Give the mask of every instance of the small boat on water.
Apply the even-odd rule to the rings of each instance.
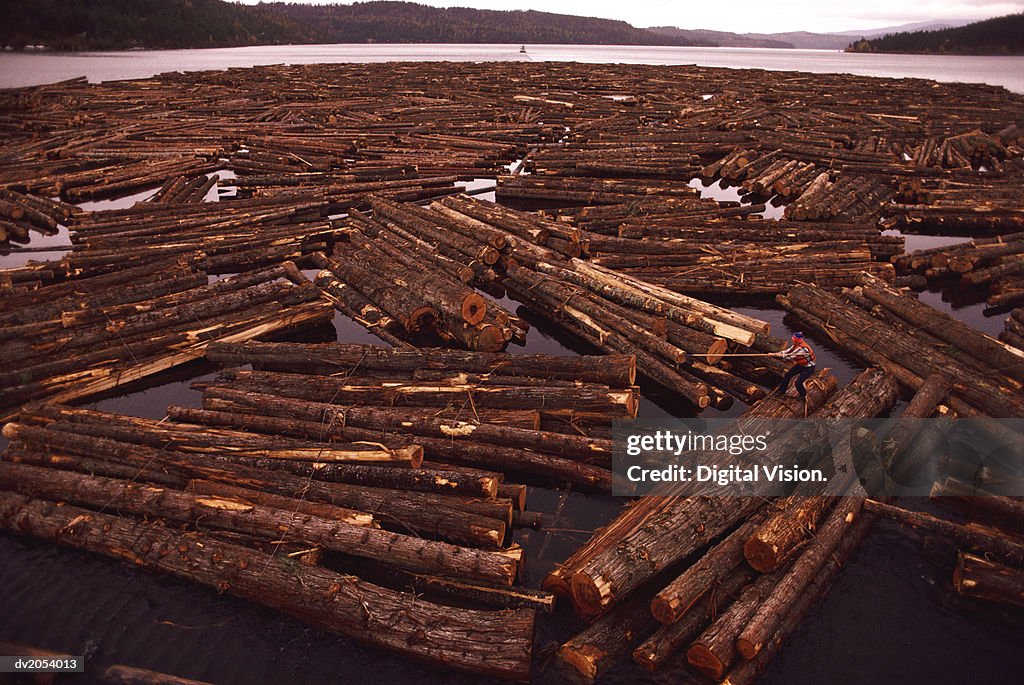
[[[519,51],[522,54],[526,54],[527,52],[527,51],[524,44]]]

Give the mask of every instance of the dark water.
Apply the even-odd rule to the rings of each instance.
[[[216,683],[261,684],[292,682],[481,683],[485,680],[425,667],[314,629],[281,614],[184,581],[134,569],[114,560],[0,533],[0,636],[55,650],[91,654],[95,666],[123,663]],[[955,551],[882,523],[841,573],[824,602],[815,607],[762,678],[768,684],[896,682],[908,684],[1002,682],[1018,673],[1024,640],[1021,619],[956,598],[949,586]],[[622,510],[623,500],[562,489],[532,487],[527,509],[547,513],[545,530],[515,530],[514,540],[523,546],[526,562],[523,583],[537,587],[547,572]],[[101,409],[160,419],[168,403],[198,406],[201,394],[188,388],[192,380],[211,378],[216,370],[199,361],[87,404]],[[546,669],[552,649],[583,627],[566,606],[560,606],[553,617],[539,617],[535,660],[540,684],[565,682],[568,678],[556,665]],[[512,300],[500,302],[532,323],[525,347],[510,347],[512,353],[584,354],[592,352]],[[608,683],[659,683],[696,681],[679,660],[653,676],[626,659],[601,680]],[[990,333],[1001,328],[1002,318],[986,318],[978,302],[961,301],[952,293],[923,293],[922,299]],[[846,384],[860,367],[838,349],[808,332],[820,362]],[[379,340],[339,314],[330,328],[314,333],[322,339],[379,344]],[[693,411],[685,403],[646,392],[640,409],[643,417],[686,416]],[[775,336],[786,337],[797,328],[777,307],[764,303],[735,309],[770,322]],[[908,250],[956,240],[943,237],[908,236]],[[704,191],[723,200],[736,190],[716,188]],[[25,254],[0,257],[2,264],[24,263]],[[737,415],[745,408],[738,402],[727,414],[708,410],[708,415]],[[66,682],[92,682],[90,675],[71,678]],[[125,198],[104,206],[125,206]]]

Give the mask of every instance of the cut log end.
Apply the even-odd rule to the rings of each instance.
[[[489,324],[485,324],[479,329],[475,339],[475,350],[481,352],[497,352],[504,349],[507,342],[501,328]]]
[[[435,329],[437,318],[437,312],[431,306],[422,306],[416,308],[410,313],[405,325],[406,329],[414,333],[424,331],[429,331]]]
[[[487,308],[486,302],[482,296],[477,293],[469,293],[463,300],[461,308],[461,315],[466,324],[471,325],[476,325],[485,319]]]
[[[760,651],[762,647],[761,643],[756,643],[750,640],[741,637],[736,640],[736,647],[744,659],[750,660],[754,658]]]
[[[604,651],[590,645],[576,645],[568,643],[559,648],[558,655],[561,660],[576,671],[588,681],[592,681],[596,678],[598,671],[598,665],[605,655]]]
[[[670,625],[676,621],[684,612],[677,607],[676,603],[668,599],[656,595],[652,600],[650,608],[652,616],[660,623],[664,625]]]
[[[577,609],[584,617],[595,616],[601,613],[610,601],[612,594],[610,586],[601,578],[593,579],[584,574],[578,573],[573,575],[570,581],[571,592]]]
[[[571,597],[571,586],[559,569],[556,569],[548,574],[542,582],[541,589],[565,597]]]
[[[767,573],[775,569],[779,564],[778,551],[775,547],[756,537],[751,537],[744,545],[743,550],[744,556],[751,567],[762,573]]]
[[[724,674],[726,666],[710,649],[699,643],[692,644],[686,654],[687,661],[692,666],[705,675],[713,679],[717,680],[721,679]]]
[[[709,365],[716,365],[721,361],[722,357],[727,351],[727,340],[719,338],[712,342],[707,351],[706,362]]]

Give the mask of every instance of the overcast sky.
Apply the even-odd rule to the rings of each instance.
[[[487,0],[415,0],[421,4],[443,7],[459,6],[501,10],[530,9],[582,16],[592,16],[623,20],[640,27],[667,25],[683,28],[766,33],[799,30],[820,32],[869,29],[929,20],[976,20],[1024,11],[1024,0],[851,0],[836,2],[829,0],[729,0],[725,2],[696,2],[689,0]],[[336,0],[305,0],[317,4],[336,4]],[[258,0],[240,0],[255,5]]]

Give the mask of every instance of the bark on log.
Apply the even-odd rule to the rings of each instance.
[[[437,665],[493,676],[521,680],[529,678],[534,615],[530,610],[495,612],[445,607],[367,583],[353,576],[338,574],[319,567],[300,565],[233,545],[216,542],[200,534],[185,534],[150,523],[140,522],[0,492],[0,526],[14,533],[51,540],[72,547],[122,559],[249,599],[294,616],[318,628],[340,633],[365,643]]]
[[[855,497],[846,497],[837,504],[808,547],[796,560],[789,571],[763,600],[736,639],[736,647],[745,659],[753,659],[777,630],[787,610],[820,572],[824,564],[850,530],[863,505],[863,499]]]
[[[893,520],[903,525],[907,525],[950,538],[966,548],[981,553],[989,553],[1016,564],[1024,563],[1024,545],[1008,537],[1000,536],[997,531],[982,530],[974,526],[965,526],[940,519],[925,513],[911,511],[869,499],[864,504],[865,511]]]
[[[689,664],[710,678],[720,679],[740,657],[736,644],[737,637],[750,618],[783,577],[786,569],[781,569],[759,577],[741,591],[739,596],[722,615],[717,618],[687,649],[686,657]]]
[[[558,658],[586,681],[591,683],[629,652],[632,645],[639,639],[646,638],[658,625],[648,611],[649,601],[647,596],[634,596],[593,623],[558,648]]]
[[[470,580],[474,579],[511,586],[516,574],[519,551],[487,552],[399,534],[367,526],[358,526],[297,511],[299,503],[286,509],[274,508],[242,498],[237,487],[229,498],[202,492],[190,493],[120,480],[16,464],[0,463],[0,488],[38,498],[100,508],[109,507],[125,512],[148,517],[159,517],[273,539],[300,540],[340,552],[372,559],[418,573],[441,574]]]
[[[745,542],[763,520],[768,512],[760,512],[755,514],[707,552],[694,564],[659,592],[651,602],[651,613],[661,624],[670,625],[681,619],[702,596],[732,574],[738,565],[744,561],[743,548]]]
[[[399,414],[370,407],[340,407],[329,404],[284,398],[274,395],[233,390],[228,388],[210,387],[204,394],[204,407],[208,404],[207,400],[223,400],[234,403],[238,406],[266,412],[283,417],[292,417],[307,421],[378,430],[395,430],[428,437],[459,440],[463,438],[503,446],[531,449],[586,461],[610,456],[611,446],[608,442],[563,434],[491,425],[414,416],[404,418]],[[210,409],[219,409],[210,403]]]
[[[1024,572],[983,558],[972,554],[960,552],[953,577],[953,586],[959,594],[966,596],[1009,605],[1024,608]]]
[[[333,373],[352,369],[413,372],[423,369],[443,370],[471,373],[573,380],[602,384],[615,388],[631,386],[635,383],[635,359],[630,355],[618,355],[570,357],[549,355],[515,355],[430,349],[410,350],[396,350],[377,346],[336,343],[313,344],[249,342],[241,344],[210,343],[206,356],[212,361],[240,364],[253,363],[270,370]]]
[[[514,471],[577,484],[604,491],[611,490],[611,473],[607,469],[532,451],[502,447],[485,443],[437,438],[412,437],[398,433],[392,433],[300,420],[292,418],[239,413],[234,406],[227,407],[227,411],[205,410],[172,406],[168,408],[168,415],[178,420],[207,425],[230,426],[274,435],[287,434],[318,440],[363,440],[377,442],[393,447],[406,445],[413,441],[423,447],[426,455],[434,460],[504,471]]]
[[[662,625],[646,640],[633,651],[633,658],[636,663],[650,671],[656,670],[676,656],[678,651],[698,637],[702,631],[720,615],[742,588],[748,585],[753,577],[753,573],[741,566],[735,566],[723,577],[710,587],[674,623]]]
[[[857,281],[862,284],[864,295],[889,309],[915,326],[978,358],[998,372],[1012,376],[1019,381],[1024,381],[1024,354],[1007,348],[1004,344],[977,331],[963,323],[915,299],[904,296],[873,276],[862,274]]]

